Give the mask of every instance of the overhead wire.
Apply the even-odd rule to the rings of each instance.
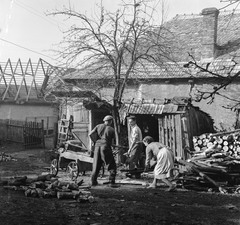
[[[0,40],[1,40],[10,44],[14,45],[18,47],[37,54],[39,55],[43,55],[42,56],[46,57],[55,61],[57,61],[61,63],[63,63],[59,60],[55,59],[54,58],[50,56],[39,52],[25,47],[15,43],[2,38],[0,38]]]
[[[59,26],[59,22],[60,23],[65,26],[67,26],[64,23],[51,19],[48,18],[43,16],[43,13],[36,10],[34,8],[23,3],[18,1],[19,0],[15,0],[15,4],[20,7],[24,9],[30,13],[34,14],[34,15],[39,17],[48,22],[56,26]]]
[[[42,15],[42,13],[34,9],[34,8],[23,3],[18,1],[19,0],[15,0],[14,3],[20,7],[37,16],[52,24],[56,26],[57,25],[58,27],[58,21],[48,19]],[[61,63],[63,62],[50,56],[39,52],[23,46],[13,42],[6,40],[7,39],[0,38],[0,40],[13,45],[26,50],[34,53],[48,58],[58,62]],[[63,22],[62,24],[66,26]]]

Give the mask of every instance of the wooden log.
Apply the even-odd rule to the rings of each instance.
[[[237,130],[226,132],[222,132],[211,134],[211,137],[213,137],[216,136],[214,137],[221,136],[232,134],[236,134],[240,132],[240,129],[235,129]]]
[[[206,137],[206,134],[203,134],[198,137],[201,139],[206,139],[207,135]]]
[[[229,142],[228,141],[224,141],[223,144],[224,146],[228,146]]]
[[[221,138],[224,140],[227,140],[228,138],[229,137],[225,135]]]
[[[31,186],[33,188],[38,188],[45,189],[46,188],[46,184],[42,181],[39,181],[31,183],[30,187]]]
[[[147,183],[142,181],[136,180],[130,179],[132,180],[128,180],[122,179],[124,180],[120,180],[116,181],[116,184],[126,184],[135,185],[139,185],[146,186],[147,184]]]
[[[19,190],[19,187],[10,185],[3,186],[4,189],[12,190],[16,191]]]
[[[91,187],[91,185],[83,185],[85,186],[80,186],[77,188],[82,189],[90,189]]]
[[[38,197],[38,191],[37,193],[36,189],[31,189],[31,191],[30,196],[35,198]]]
[[[37,177],[36,181],[44,181],[42,182],[46,181],[50,181],[52,177],[53,179],[54,175],[52,174],[47,174],[45,175],[41,175]]]
[[[57,192],[54,190],[44,190],[43,193],[43,197],[46,198],[56,197],[57,196]]]
[[[54,181],[50,184],[52,184],[52,188],[60,187],[59,186],[59,181],[57,180]]]
[[[226,153],[229,149],[228,146],[224,145],[226,146],[223,146],[223,149]]]
[[[79,192],[75,193],[77,192],[71,192],[73,191],[69,192],[61,191],[63,192],[57,192],[57,198],[60,199],[75,199],[79,196]]]
[[[20,186],[20,189],[25,192],[25,191],[29,189],[29,187],[27,186]]]
[[[208,148],[212,147],[213,146],[214,146],[213,142],[208,142],[207,145]]]
[[[211,183],[216,187],[218,188],[218,190],[222,193],[227,193],[227,191],[212,179],[202,172],[195,167],[192,163],[184,161],[180,159],[178,161],[179,163],[184,165],[187,166],[191,167],[191,169],[197,173],[202,177],[207,180]]]
[[[44,191],[40,188],[36,188],[36,191],[39,198],[43,198],[44,196]]]
[[[79,186],[81,186],[84,182],[84,180],[82,179],[76,184]]]
[[[67,186],[68,189],[73,190],[78,190],[78,186],[79,187],[77,184],[73,183],[69,183]]]
[[[93,196],[89,196],[79,195],[76,200],[77,200],[77,202],[83,203],[87,202],[91,202],[91,203],[95,201],[95,198]]]
[[[12,179],[8,180],[8,185],[17,186],[25,185],[26,183],[27,177],[25,176],[23,177],[15,177]]]
[[[62,188],[63,186],[67,186],[69,183],[70,182],[60,181],[58,183],[58,187]]]
[[[91,192],[90,191],[86,191],[82,190],[78,193],[80,193],[80,195],[91,196]]]
[[[210,166],[207,164],[202,163],[204,162],[199,162],[193,161],[192,163],[195,167],[196,168],[200,171],[208,172],[217,173],[227,173],[227,168],[222,166]]]
[[[30,188],[25,191],[25,195],[26,197],[30,197],[31,195],[31,189]]]
[[[197,151],[197,152],[201,150],[199,146],[195,146],[197,147],[194,147],[195,151]]]
[[[193,139],[193,143],[196,144],[197,142],[197,137],[194,136]]]

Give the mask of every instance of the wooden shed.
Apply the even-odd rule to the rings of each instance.
[[[193,136],[199,135],[203,133],[210,133],[214,132],[213,121],[208,114],[202,111],[197,107],[194,107],[191,103],[190,99],[182,98],[175,98],[171,99],[167,99],[163,101],[145,101],[147,100],[139,101],[125,101],[122,106],[120,110],[120,116],[122,121],[126,122],[128,115],[135,115],[137,120],[138,125],[142,131],[144,137],[148,135],[153,137],[155,141],[158,141],[170,147],[174,151],[175,157],[181,157],[184,159],[190,158],[188,152],[193,150],[193,141],[192,143]]]

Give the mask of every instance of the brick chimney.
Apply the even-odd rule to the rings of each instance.
[[[202,31],[201,33],[202,39],[201,48],[202,46],[201,53],[201,58],[203,59],[210,58],[214,58],[216,49],[217,35],[218,19],[219,11],[218,9],[213,7],[214,8],[206,8],[202,10],[201,15],[203,16],[202,25]]]

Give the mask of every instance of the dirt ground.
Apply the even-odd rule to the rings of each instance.
[[[25,197],[23,193],[4,189],[0,185],[0,225],[7,225],[85,225],[136,224],[153,224],[180,225],[184,224],[195,225],[223,225],[240,224],[240,195],[226,195],[218,193],[213,193],[199,192],[179,189],[175,192],[165,192],[166,188],[162,186],[154,190],[150,190],[140,185],[129,185],[123,184],[117,188],[112,188],[102,184],[104,180],[99,179],[100,185],[90,189],[91,193],[95,198],[95,202],[91,203],[80,203],[73,200],[60,200],[53,198],[48,199],[40,198]],[[51,158],[48,150],[40,149],[26,150],[17,145],[2,146],[0,150],[12,155],[18,161],[0,162],[0,178],[3,180],[13,176],[20,176],[25,175],[34,177],[46,171],[45,167],[49,167]],[[89,172],[88,174],[77,179],[83,179],[86,185],[89,181]],[[58,176],[65,180],[65,175],[63,170]]]

